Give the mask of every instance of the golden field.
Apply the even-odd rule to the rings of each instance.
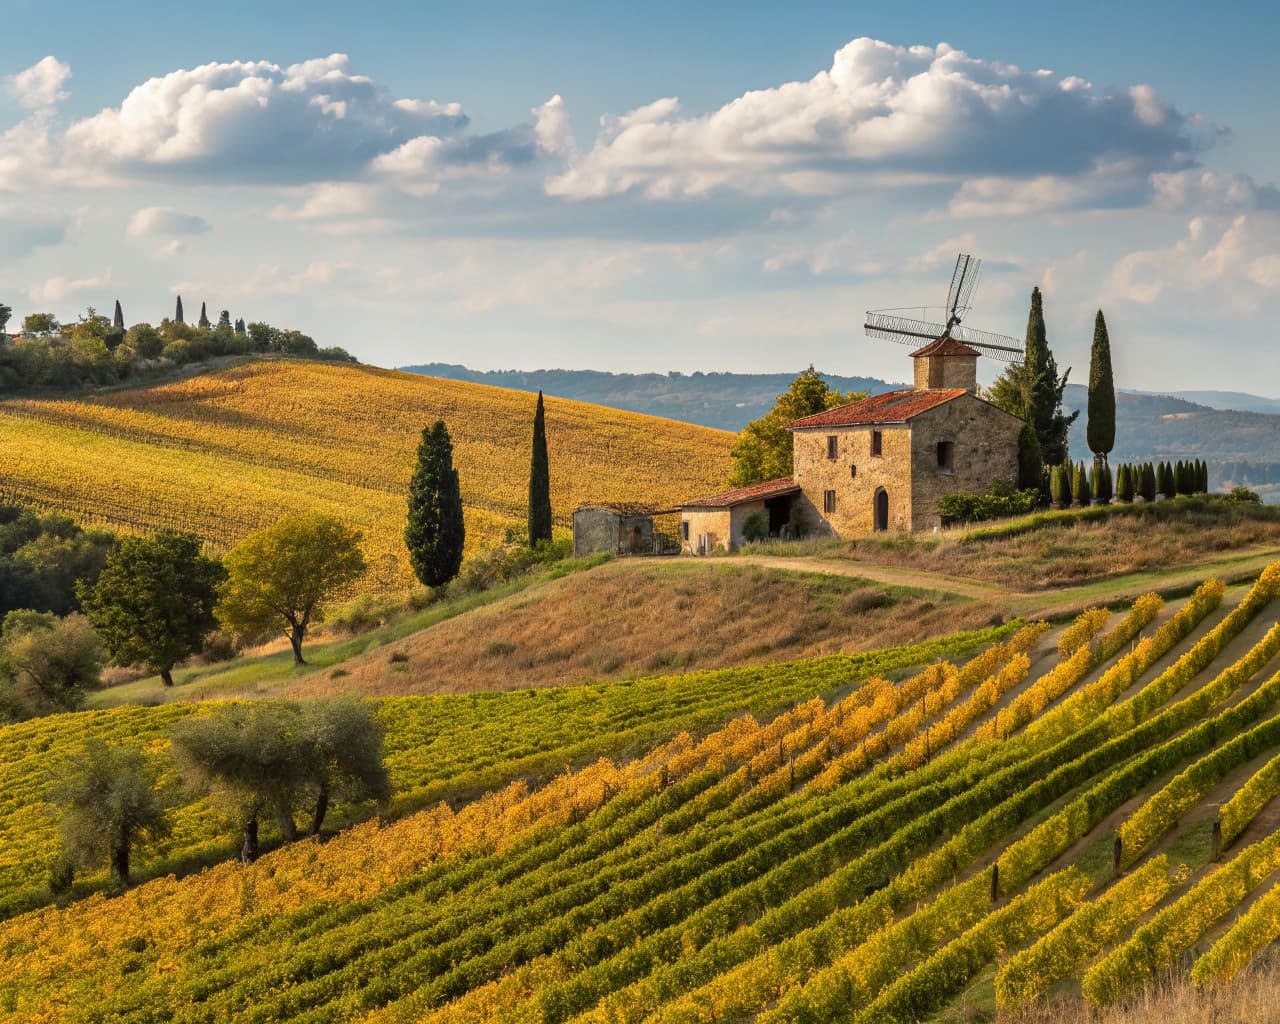
[[[29,399],[0,402],[0,487],[4,498],[68,512],[83,521],[136,531],[166,527],[190,530],[221,550],[287,512],[321,510],[345,517],[365,533],[371,585],[381,590],[411,583],[402,535],[406,491],[421,430],[439,417],[447,422],[453,439],[464,502],[469,552],[500,541],[507,527],[524,522],[534,395],[374,368],[289,360],[261,360],[173,383],[77,399]],[[551,397],[546,403],[553,508],[558,524],[566,527],[574,506],[589,500],[637,501],[667,505],[722,488],[728,475],[732,434]]]

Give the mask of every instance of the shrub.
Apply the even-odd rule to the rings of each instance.
[[[761,541],[767,539],[769,535],[768,517],[764,512],[758,511],[748,516],[742,526],[742,535],[745,542],[750,543]]]
[[[940,498],[938,504],[939,513],[945,523],[962,522],[979,522],[999,518],[1006,518],[1028,514],[1036,508],[1040,497],[1038,489],[1013,490],[1009,485],[997,482],[983,495],[949,494]]]
[[[1256,492],[1244,486],[1237,486],[1232,489],[1228,496],[1229,500],[1240,503],[1253,504],[1261,504],[1261,498]]]

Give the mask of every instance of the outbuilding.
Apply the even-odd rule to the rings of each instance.
[[[681,505],[680,535],[682,551],[705,556],[716,549],[733,550],[745,543],[744,528],[751,516],[761,515],[769,537],[788,538],[799,534],[795,500],[801,493],[801,487],[790,477],[738,488]]]
[[[573,514],[573,555],[579,557],[599,552],[621,555],[646,555],[666,553],[669,539],[655,530],[654,517],[672,515],[673,511],[647,505],[628,503],[592,503],[580,506]]]

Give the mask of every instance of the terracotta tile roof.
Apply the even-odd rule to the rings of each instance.
[[[683,508],[729,508],[746,502],[771,498],[798,492],[800,488],[791,477],[774,480],[738,488],[709,497],[684,503]]]
[[[624,516],[651,516],[668,514],[676,510],[655,505],[623,502],[588,502],[579,506],[575,511],[600,510],[617,513]]]
[[[896,423],[903,423],[920,414],[968,393],[965,389],[904,389],[870,397],[861,401],[809,416],[790,423],[789,429],[796,429]]]
[[[911,353],[912,358],[928,356],[980,356],[979,352],[967,345],[954,339],[948,334],[943,334],[939,338],[925,346]]]

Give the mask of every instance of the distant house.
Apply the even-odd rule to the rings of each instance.
[[[654,516],[671,516],[673,511],[646,505],[623,503],[593,503],[580,506],[573,514],[573,552],[575,557],[601,552],[622,555],[659,554],[667,553],[668,543],[663,536],[655,532]]]
[[[945,335],[911,354],[915,362],[915,387],[878,395],[792,422],[793,477],[742,488],[682,506],[682,536],[716,538],[710,546],[689,542],[688,551],[741,545],[741,525],[753,511],[767,511],[770,534],[827,532],[846,538],[881,531],[918,532],[939,527],[938,499],[949,493],[984,493],[995,481],[1017,484],[1018,440],[1024,421],[977,397],[977,351]]]

